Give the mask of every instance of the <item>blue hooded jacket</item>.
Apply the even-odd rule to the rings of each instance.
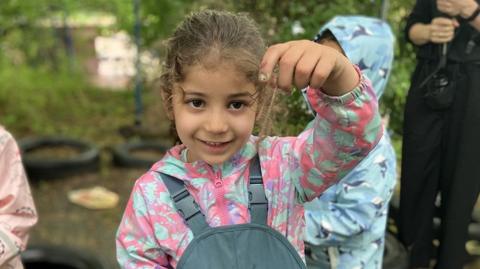
[[[311,245],[314,261],[310,268],[364,269],[381,269],[383,254],[388,205],[393,193],[396,181],[396,158],[388,135],[385,131],[382,139],[363,161],[338,183],[332,186],[318,198],[305,205],[306,232],[305,241]],[[336,16],[321,28],[317,38],[327,29],[333,34],[349,59],[360,67],[363,73],[371,80],[378,99],[382,95],[389,76],[393,60],[393,50],[394,38],[389,26],[379,19],[361,16]],[[307,264],[312,261],[307,258]]]
[[[351,62],[359,66],[362,71],[371,81],[373,85],[378,99],[382,96],[391,72],[394,55],[394,48],[395,38],[389,25],[385,22],[377,18],[362,16],[336,16],[324,25],[319,31],[315,39],[317,39],[328,29],[334,36]]]

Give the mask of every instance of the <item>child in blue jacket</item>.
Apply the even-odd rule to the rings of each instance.
[[[311,257],[307,261],[309,268],[328,268],[347,269],[360,268],[371,269],[382,268],[382,263],[388,204],[393,192],[396,181],[396,166],[395,155],[388,135],[385,131],[380,141],[364,160],[360,163],[346,176],[338,183],[329,188],[323,195],[305,205],[306,231],[305,241],[311,246]],[[353,63],[357,64],[364,74],[371,80],[378,100],[382,94],[389,76],[393,58],[393,48],[394,38],[388,25],[379,19],[360,16],[337,16],[322,27],[315,41],[333,47],[343,52]]]

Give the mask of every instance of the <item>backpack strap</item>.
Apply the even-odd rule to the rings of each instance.
[[[163,173],[159,173],[170,194],[177,210],[184,219],[187,225],[192,231],[195,236],[201,233],[206,228],[210,226],[206,223],[205,218],[198,205],[185,187],[183,181],[172,176]],[[266,225],[267,221],[268,203],[265,194],[261,172],[259,156],[257,155],[251,160],[249,173],[250,175],[248,192],[249,196],[249,206],[251,217],[251,223],[261,224]]]
[[[186,224],[192,231],[195,236],[209,226],[206,222],[205,217],[201,211],[198,205],[193,198],[189,193],[185,187],[183,182],[179,179],[169,175],[160,172],[161,177],[167,188],[172,198],[176,208],[179,213],[183,218]]]
[[[249,206],[251,218],[251,223],[267,225],[268,202],[266,198],[265,193],[261,171],[260,163],[260,159],[258,154],[251,160],[249,175],[250,179],[249,186]]]

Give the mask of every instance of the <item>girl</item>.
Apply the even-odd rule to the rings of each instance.
[[[179,178],[196,202],[210,227],[244,224],[250,222],[248,194],[249,164],[258,153],[268,207],[267,225],[287,238],[300,257],[304,258],[304,216],[303,203],[313,199],[347,173],[375,146],[382,134],[382,130],[376,101],[369,82],[360,76],[360,72],[340,53],[333,49],[308,41],[293,41],[271,46],[265,51],[265,45],[254,22],[244,15],[215,11],[203,11],[190,15],[178,27],[169,41],[161,88],[163,100],[182,144],[175,146],[145,174],[136,182],[117,234],[117,257],[122,268],[176,268],[177,264],[194,237],[177,210],[161,177],[161,173]],[[256,122],[265,123],[275,94],[270,92],[270,86],[289,91],[292,85],[298,88],[309,86],[308,98],[317,115],[310,127],[296,137],[264,137],[265,126],[263,126],[259,137],[251,135]]]

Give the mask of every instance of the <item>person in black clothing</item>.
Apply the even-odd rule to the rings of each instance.
[[[438,237],[441,242],[436,257],[436,268],[456,269],[462,267],[466,257],[465,244],[467,237],[467,228],[471,218],[471,213],[480,189],[480,173],[477,168],[479,164],[477,155],[480,151],[480,17],[479,0],[417,0],[414,8],[407,21],[406,32],[407,40],[417,46],[417,65],[412,77],[411,85],[407,98],[404,117],[400,210],[398,224],[400,240],[406,245],[410,253],[410,268],[428,267],[433,253],[433,221],[436,201],[440,200],[440,208],[441,228]]]

